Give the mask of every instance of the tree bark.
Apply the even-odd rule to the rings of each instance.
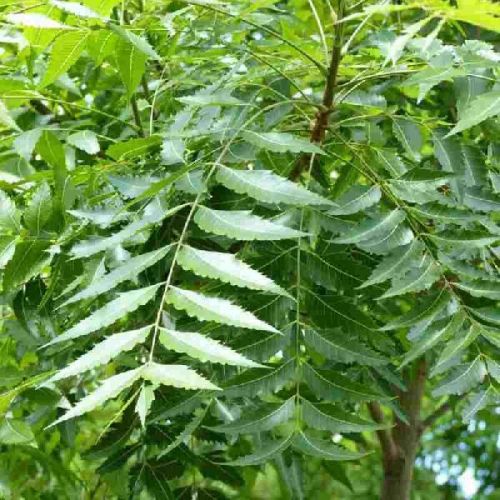
[[[381,490],[381,500],[409,500],[410,498],[413,475],[414,465],[420,442],[423,426],[420,416],[421,404],[425,385],[427,370],[425,360],[420,360],[416,366],[407,391],[399,393],[399,404],[408,419],[407,423],[396,416],[394,420],[394,426],[391,431],[386,429],[377,432],[382,451],[383,480]],[[370,403],[369,408],[372,418],[379,423],[383,423],[383,414],[377,403]]]

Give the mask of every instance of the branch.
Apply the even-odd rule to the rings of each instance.
[[[398,449],[394,441],[391,433],[389,429],[378,429],[376,433],[380,443],[385,460],[389,461],[396,458],[398,455]],[[371,402],[367,405],[371,416],[374,421],[379,424],[384,424],[384,415],[380,406],[377,402]]]
[[[344,23],[338,24],[343,17],[344,9],[344,1],[340,0],[337,21],[333,43],[332,53],[323,96],[321,108],[317,112],[313,128],[310,135],[310,141],[314,143],[320,144],[324,141],[330,115],[333,110],[333,102],[336,91],[338,71],[342,57],[342,43],[344,27]],[[294,180],[298,179],[310,163],[310,155],[304,155],[300,157],[290,175],[290,179]]]
[[[142,137],[145,137],[145,132],[142,123],[135,95],[131,95],[130,102],[134,120],[138,130],[138,134]],[[128,12],[125,8],[123,11],[123,19],[126,24],[130,26],[130,17]],[[144,75],[141,79],[141,82],[144,86]],[[146,85],[146,92],[147,90],[147,83]]]
[[[145,137],[145,133],[143,128],[141,119],[140,114],[135,96],[132,96],[130,101],[131,107],[133,114],[134,120],[137,127],[138,134],[142,137]]]

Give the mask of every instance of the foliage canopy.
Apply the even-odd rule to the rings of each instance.
[[[276,471],[281,498],[315,498],[315,476],[328,474],[338,482],[331,495],[355,496],[362,486],[352,483],[352,471],[374,461],[377,435],[384,458],[399,463],[400,451],[413,464],[421,444],[420,465],[431,458],[442,430],[456,437],[467,426],[498,430],[500,319],[499,311],[500,115],[499,51],[500,5],[486,0],[375,2],[296,0],[81,1],[0,1],[0,265],[2,282],[0,431],[2,494],[18,498],[95,498],[258,498],[259,471]],[[498,487],[498,473],[475,464],[485,496]],[[393,492],[387,482],[384,497],[406,499],[409,491]],[[426,476],[423,465],[416,476],[415,492]],[[321,473],[307,474],[310,463],[321,464]],[[481,443],[494,458],[497,444]]]

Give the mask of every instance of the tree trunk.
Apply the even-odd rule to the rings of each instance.
[[[383,457],[383,481],[381,489],[381,500],[410,500],[414,465],[420,442],[423,426],[420,416],[420,412],[426,377],[426,363],[422,359],[414,368],[414,373],[409,382],[407,392],[399,392],[399,404],[407,419],[407,423],[396,417],[392,431],[385,429],[377,432],[381,445]],[[382,423],[384,419],[380,407],[375,403],[370,403],[369,408],[373,419],[377,422]]]
[[[409,500],[410,498],[414,464],[419,444],[419,436],[414,427],[404,425],[406,433],[399,442],[395,440],[399,452],[396,456],[384,461],[384,477],[382,486],[381,497],[382,500]]]

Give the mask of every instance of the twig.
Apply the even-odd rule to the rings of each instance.
[[[130,96],[130,102],[135,124],[136,124],[138,133],[141,137],[145,137],[145,132],[143,127],[137,102],[135,95]],[[123,9],[122,14],[124,22],[128,25],[130,25],[130,17],[128,11],[125,9]],[[142,85],[144,86],[144,75],[141,78]],[[147,82],[146,84],[146,93],[147,91]]]
[[[385,459],[389,460],[394,459],[398,456],[399,452],[391,433],[389,429],[380,429],[376,431],[382,450]],[[380,406],[378,402],[369,402],[367,405],[371,416],[374,421],[379,424],[384,424],[384,415]]]
[[[330,63],[327,74],[327,78],[322,101],[322,106],[317,113],[313,128],[310,135],[310,141],[314,143],[321,144],[324,140],[326,131],[328,127],[329,117],[332,111],[334,98],[336,91],[337,77],[342,55],[342,42],[343,38],[344,24],[336,24],[335,33]],[[303,155],[298,160],[290,175],[290,179],[295,180],[299,178],[309,164],[310,159],[310,155]],[[340,0],[339,5],[339,10],[337,18],[337,23],[342,19],[344,10],[344,1]]]
[[[145,133],[143,128],[139,110],[138,108],[137,101],[134,95],[132,95],[130,101],[131,107],[134,119],[134,121],[137,127],[137,131],[138,133],[141,137],[145,137]]]

